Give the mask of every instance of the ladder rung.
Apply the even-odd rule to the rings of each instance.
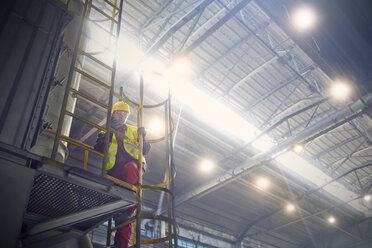
[[[137,192],[138,188],[135,186],[125,182],[116,178],[106,174],[107,175],[103,175],[107,178],[112,180],[116,183],[120,185],[126,187],[124,188],[128,188],[136,192]]]
[[[94,153],[102,157],[104,157],[104,154],[95,150],[94,149],[93,147],[86,144],[82,142],[67,136],[61,134],[61,140],[64,141],[65,141],[76,146]],[[55,135],[56,133],[56,131],[47,128],[47,129],[44,130],[50,133]]]
[[[110,50],[110,44],[103,44],[101,43],[86,32],[82,32],[82,36],[83,34],[87,39],[91,40],[96,43],[100,45],[105,50],[103,50],[99,53],[107,52],[105,51]],[[114,35],[112,35],[112,39],[116,39],[116,36]]]
[[[120,10],[120,8],[114,5],[114,4],[107,0],[104,0],[104,2],[105,2],[111,6],[115,9]]]
[[[96,22],[98,21],[96,20],[89,19],[89,21],[91,21],[93,25],[94,25],[99,29],[106,33],[111,37],[116,39],[117,37],[117,35],[112,32],[114,31],[110,31],[106,29],[100,25],[99,26]],[[84,34],[91,39],[94,39],[90,36],[85,32]]]
[[[79,73],[90,79],[104,87],[108,89],[111,89],[111,86],[108,85],[104,82],[89,74],[75,67],[74,70]]]
[[[91,5],[91,7],[104,16],[108,19],[117,24],[118,24],[118,21],[113,18],[106,13],[104,12],[100,9],[94,5]]]
[[[70,88],[70,91],[90,101],[106,109],[107,110],[110,108],[107,105],[103,104],[88,96],[79,91],[72,88]]]
[[[83,118],[79,116],[68,111],[66,111],[66,115],[70,116],[79,120],[96,128],[103,131],[106,131],[106,129],[98,125]]]
[[[79,53],[82,55],[86,56],[95,62],[102,66],[111,71],[113,70],[113,68],[99,60],[93,56],[91,54],[79,49]]]

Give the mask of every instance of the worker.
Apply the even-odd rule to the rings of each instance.
[[[114,105],[112,110],[111,127],[120,133],[124,135],[124,138],[114,134],[115,133],[110,133],[108,151],[108,155],[106,167],[107,173],[109,175],[132,185],[138,186],[139,164],[138,158],[139,150],[139,135],[142,134],[143,140],[143,155],[147,155],[151,147],[149,143],[145,140],[146,132],[143,126],[139,128],[126,124],[130,111],[129,105],[121,100]],[[129,224],[118,229],[117,229],[114,240],[116,248],[128,248],[132,230],[132,226],[130,222]],[[114,215],[114,220],[116,225],[121,224],[135,214],[137,206],[133,206],[124,212]],[[99,132],[96,143],[94,147],[97,150],[103,152],[104,148],[105,136],[105,132]],[[146,161],[143,156],[143,171],[145,171]]]

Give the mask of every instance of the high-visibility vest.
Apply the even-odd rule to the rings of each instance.
[[[137,140],[138,135],[137,132],[137,127],[129,125],[125,125],[127,126],[127,128],[124,134],[125,138],[123,140],[124,147],[125,151],[138,161],[139,157],[139,143]],[[114,133],[113,132],[112,140],[109,145],[107,159],[106,170],[109,170],[113,168],[115,164],[116,156],[118,148],[118,145],[117,140]],[[144,168],[146,165],[146,161],[144,156],[143,158],[143,164]]]

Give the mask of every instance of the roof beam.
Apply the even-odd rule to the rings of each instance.
[[[193,50],[198,46],[211,35],[229,20],[238,12],[244,8],[251,0],[243,0],[232,9],[229,12],[208,30],[189,46],[179,55],[183,56],[187,54]]]
[[[150,56],[156,52],[172,35],[192,19],[201,11],[205,9],[208,5],[212,3],[214,0],[205,0],[203,1],[197,5],[182,17],[165,32],[146,52],[146,56]]]
[[[235,89],[239,87],[246,81],[257,73],[258,73],[268,65],[278,60],[279,58],[275,56],[273,57],[267,61],[260,65],[252,71],[247,74],[246,76],[236,83],[226,91],[223,95],[224,96],[228,95],[229,94]]]
[[[183,39],[177,53],[179,53],[183,48],[186,43],[189,39],[194,30],[200,19],[204,11],[207,6],[203,6],[203,7],[199,12],[198,16],[195,18],[193,23],[190,27],[187,33]]]
[[[264,130],[252,140],[236,149],[232,151],[229,155],[224,157],[220,162],[221,162],[229,158],[242,151],[254,142],[277,127],[285,121],[287,121],[291,118],[314,107],[318,106],[327,100],[329,98],[322,98],[303,107],[285,116],[277,121],[269,127]]]
[[[236,49],[240,47],[246,42],[247,42],[251,35],[249,34],[243,38],[238,42],[236,43],[222,54],[211,63],[202,71],[201,71],[199,75],[203,77],[204,77],[206,72],[207,72],[212,68],[213,68],[216,63],[219,62],[224,59],[232,53]]]
[[[300,196],[297,197],[295,201],[297,202],[303,199],[307,196],[321,189],[335,181],[351,173],[356,171],[367,167],[372,166],[372,161],[362,164],[355,168],[353,168],[340,175],[328,182],[314,189],[309,190]],[[316,213],[311,213],[313,214],[308,213],[307,215],[289,222],[270,229],[262,232],[258,232],[248,235],[249,237],[264,233],[272,232],[306,219],[313,217],[318,217],[322,213],[327,212],[329,209],[325,209],[320,211]],[[273,215],[281,210],[281,208],[277,208],[277,209],[270,213],[256,220],[245,228],[241,235],[236,239],[241,242],[247,234],[248,230],[254,225]],[[340,231],[357,240],[360,240],[361,238],[347,231],[340,227],[335,227]],[[336,206],[332,206],[330,209],[342,206],[349,202],[342,202]],[[356,199],[352,199],[352,201]],[[324,219],[319,219],[322,220]]]
[[[149,24],[151,24],[154,20],[155,18],[159,17],[162,12],[174,1],[172,0],[167,0],[164,4],[151,15],[150,18],[147,19],[143,25],[142,25],[140,30],[143,30],[147,28]]]
[[[155,42],[158,38],[160,34],[164,29],[165,27],[168,23],[172,17],[174,15],[170,14],[171,15],[167,16],[161,25],[158,30],[155,34],[151,39],[149,42],[149,44],[151,44]],[[182,4],[182,0],[181,2],[180,0],[174,8],[172,12],[176,11],[177,9],[177,12]],[[141,30],[142,34],[143,33],[153,25],[155,24],[150,24],[152,25],[149,25],[144,29]]]
[[[292,77],[283,82],[279,83],[276,87],[272,89],[268,92],[258,99],[253,103],[245,108],[245,111],[252,111],[253,108],[257,105],[261,103],[269,97],[283,88],[296,81],[299,77],[296,75]],[[315,66],[310,66],[308,67],[303,69],[299,74],[303,76],[312,71],[315,69]]]
[[[241,24],[242,24],[247,31],[254,37],[263,44],[264,47],[270,51],[273,55],[279,59],[280,59],[280,56],[278,52],[266,42],[253,30],[240,18],[236,17],[235,19]],[[319,93],[317,94],[321,95],[313,85],[296,70],[293,66],[289,64],[288,60],[284,60],[286,59],[282,60],[281,60],[288,68],[291,71],[302,80],[306,83],[309,89],[313,91]],[[228,7],[220,1],[219,1],[226,9]]]
[[[271,156],[292,146],[293,144],[298,143],[304,140],[308,137],[323,130],[336,123],[342,122],[347,117],[356,113],[360,112],[368,106],[372,104],[372,94],[368,94],[363,97],[339,110],[315,124],[305,129],[296,135],[289,138],[268,151],[260,153],[248,159],[236,167],[207,182],[200,186],[195,188],[189,192],[176,198],[175,201],[176,205],[180,205],[184,202],[193,198],[199,197],[203,194],[209,193],[239,178],[244,175],[254,166],[259,166],[259,164],[271,158]]]
[[[326,154],[327,154],[332,151],[335,150],[340,147],[348,143],[360,138],[360,136],[352,136],[352,137],[347,139],[336,145],[334,145],[328,148],[323,150],[319,153],[315,155],[314,156],[314,160],[321,160],[322,157]]]

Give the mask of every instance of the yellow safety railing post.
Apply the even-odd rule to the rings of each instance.
[[[115,43],[115,49],[112,74],[111,77],[110,87],[109,100],[109,109],[107,113],[107,119],[106,126],[107,130],[105,139],[104,148],[104,153],[105,155],[103,160],[101,173],[104,175],[106,174],[107,155],[108,153],[109,140],[111,124],[111,113],[113,105],[114,88],[115,84],[116,69],[117,59],[117,54],[116,52],[120,35],[121,15],[123,7],[123,0],[120,0],[120,9],[118,19],[116,35],[117,37]],[[115,12],[115,9],[113,9],[113,12]]]
[[[86,170],[87,168],[87,164],[89,151],[87,150],[85,150],[84,160],[83,169]]]

